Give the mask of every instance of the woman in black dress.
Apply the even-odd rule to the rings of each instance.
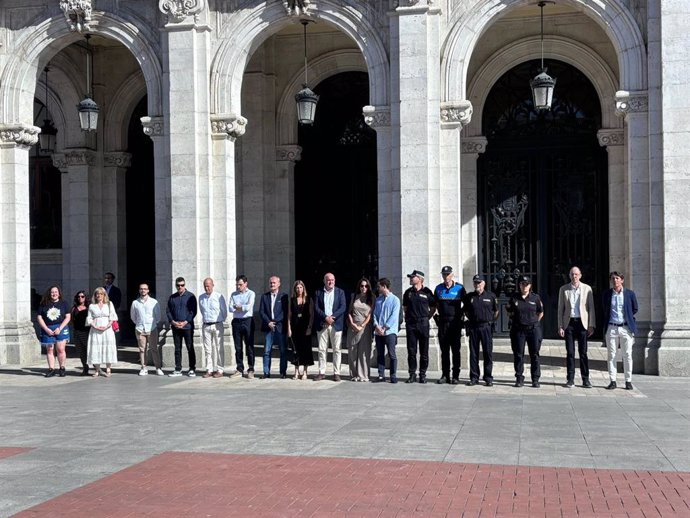
[[[87,345],[90,328],[86,324],[86,319],[90,302],[89,298],[85,291],[80,290],[75,294],[73,306],[71,312],[71,321],[73,325],[73,339],[80,358],[83,370],[82,376],[87,376],[89,368],[87,361]]]
[[[312,351],[311,336],[313,320],[313,303],[307,293],[305,285],[301,280],[297,280],[293,285],[292,294],[290,301],[289,319],[288,326],[288,336],[292,338],[295,348],[295,375],[293,379],[307,380],[307,367],[314,364]]]

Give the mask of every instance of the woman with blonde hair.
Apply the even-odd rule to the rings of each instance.
[[[88,342],[88,362],[94,365],[95,373],[91,376],[98,377],[101,373],[100,366],[103,362],[106,366],[105,377],[110,377],[112,364],[117,362],[116,339],[112,324],[118,320],[116,311],[104,288],[100,287],[94,291],[92,302],[89,306],[86,325],[90,327]]]

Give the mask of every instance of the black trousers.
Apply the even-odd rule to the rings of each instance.
[[[452,378],[459,378],[461,367],[461,355],[460,350],[461,328],[458,321],[447,321],[439,320],[438,327],[438,335],[441,352],[442,375],[450,380],[451,368],[451,352],[452,354]]]
[[[248,371],[253,372],[255,363],[254,344],[254,336],[255,326],[253,317],[235,318],[231,321],[232,332],[235,349],[236,363],[238,371],[244,373],[244,368],[243,339],[246,351]]]
[[[589,373],[587,347],[587,329],[584,328],[580,320],[570,319],[568,326],[564,329],[565,335],[565,341],[567,357],[566,361],[567,365],[567,380],[573,382],[575,374],[575,341],[577,341],[581,375],[584,380],[589,378]]]
[[[408,372],[413,375],[417,369],[417,354],[418,348],[420,357],[419,366],[419,375],[425,377],[429,361],[428,355],[429,349],[429,327],[428,323],[426,325],[420,324],[415,324],[406,328],[406,340],[408,356]]]
[[[87,359],[87,347],[88,341],[89,331],[84,331],[75,329],[73,334],[75,346],[79,354],[79,357],[83,368],[88,368]]]
[[[514,357],[515,376],[517,380],[524,381],[524,355],[525,343],[527,343],[530,361],[531,380],[534,382],[539,380],[540,376],[540,371],[539,354],[541,342],[541,332],[540,327],[536,326],[532,328],[523,328],[511,329],[510,338],[511,336],[511,346]]]
[[[193,328],[185,329],[178,329],[174,328],[172,331],[173,336],[174,348],[175,370],[180,371],[182,370],[182,341],[184,338],[185,345],[188,353],[189,361],[189,370],[196,370],[196,357],[193,342]]]
[[[491,324],[486,324],[482,324],[468,328],[470,360],[470,379],[477,380],[480,378],[479,360],[479,349],[481,344],[482,348],[484,369],[484,381],[493,381],[492,372],[493,362],[492,358],[493,346],[493,341]]]

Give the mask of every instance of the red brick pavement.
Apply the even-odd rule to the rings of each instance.
[[[26,452],[31,450],[33,448],[11,447],[0,447],[0,459],[6,458]]]
[[[163,454],[22,512],[19,517],[48,516],[86,517],[165,516],[358,517],[546,517],[649,517],[690,516],[690,473],[531,467],[432,462],[311,457],[294,457],[171,452]]]

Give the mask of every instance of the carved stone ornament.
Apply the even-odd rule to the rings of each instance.
[[[308,15],[311,2],[310,0],[282,0],[288,16],[295,16]]]
[[[363,114],[365,123],[374,129],[381,127],[388,127],[391,123],[390,106],[363,106]]]
[[[60,8],[63,12],[70,29],[70,31],[82,33],[90,30],[89,23],[91,22],[92,6],[91,0],[60,0]]]
[[[34,145],[38,142],[38,136],[40,132],[40,128],[34,126],[18,124],[0,124],[0,145],[13,144],[22,147],[30,147]]]
[[[640,113],[648,111],[648,96],[646,91],[636,92],[622,91],[618,91],[615,96],[616,102],[616,115],[623,116],[632,113]]]
[[[463,126],[467,125],[471,120],[473,111],[473,107],[470,101],[465,100],[463,101],[442,103],[440,113],[441,123],[453,125],[459,124]]]
[[[461,137],[461,150],[462,154],[480,154],[486,152],[487,139],[483,136],[477,136],[473,137]]]
[[[597,132],[597,136],[598,140],[600,146],[604,147],[613,146],[622,146],[624,143],[624,129],[602,129]]]
[[[302,147],[298,145],[287,145],[283,146],[276,146],[276,161],[285,161],[296,162],[301,160]]]
[[[212,137],[216,139],[223,138],[229,138],[232,142],[244,134],[246,129],[247,119],[240,115],[232,114],[211,115],[211,125]]]
[[[143,128],[144,134],[150,137],[159,137],[163,135],[164,129],[164,124],[163,117],[158,116],[152,117],[145,116],[140,118]]]
[[[107,153],[104,153],[104,167],[117,167],[128,168],[131,166],[131,162],[132,154],[125,152],[111,152]]]
[[[95,165],[95,153],[89,150],[80,149],[78,150],[71,150],[64,153],[56,153],[52,155],[53,163],[54,166],[62,171],[67,171],[69,167],[80,166],[91,166]]]
[[[419,5],[420,4],[420,0],[397,0],[396,5],[397,3],[396,7],[415,7]],[[434,0],[426,0],[426,5],[430,7],[434,4]]]
[[[159,7],[160,11],[167,15],[170,23],[180,23],[190,16],[196,16],[204,8],[204,0],[159,0]]]

